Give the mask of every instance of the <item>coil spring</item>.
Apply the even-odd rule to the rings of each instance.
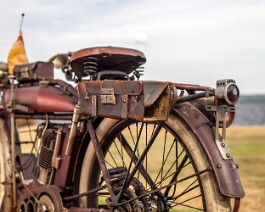
[[[41,167],[50,171],[52,170],[52,158],[54,150],[55,139],[55,135],[56,136],[54,131],[50,132],[52,131],[47,130],[47,131],[43,136],[43,140],[42,142],[40,154],[38,164]]]
[[[93,78],[97,72],[98,66],[98,62],[99,60],[97,58],[93,57],[85,57],[83,60],[84,69],[84,73],[87,75],[90,75],[90,78],[93,79]]]

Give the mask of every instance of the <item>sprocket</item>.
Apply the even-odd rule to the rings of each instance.
[[[52,212],[63,211],[63,204],[61,198],[60,193],[57,187],[55,186],[49,186],[45,185],[47,186],[43,186],[32,189],[31,192],[30,192],[25,189],[23,194],[21,196],[18,204],[17,211],[24,212],[34,212],[36,211],[41,212],[45,212],[47,211]]]
[[[142,184],[137,178],[133,178],[130,183],[129,187],[125,190],[123,197],[120,200],[121,205],[115,208],[114,207],[114,211],[126,211],[140,212],[145,211],[150,212],[152,211],[151,206],[151,202],[147,193],[147,192]],[[114,186],[116,193],[117,191],[118,193],[122,186],[123,182],[122,180],[117,182]],[[122,203],[122,202],[127,202],[123,204]],[[133,199],[130,201],[128,200]]]

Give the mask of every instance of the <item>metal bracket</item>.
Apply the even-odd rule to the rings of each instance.
[[[227,160],[232,158],[230,151],[225,141],[226,135],[226,113],[234,111],[234,108],[232,107],[228,107],[224,105],[221,105],[217,106],[206,106],[206,110],[209,111],[215,112],[216,116],[215,115],[216,120],[215,139],[216,144],[220,153],[221,153],[223,159]],[[220,126],[222,130],[219,134]]]
[[[77,130],[78,122],[79,124],[80,114],[80,107],[78,103],[75,107],[74,112],[72,119],[71,127],[68,141],[67,146],[65,151],[65,155],[71,156],[70,155],[72,154],[73,146],[74,143]]]
[[[121,114],[121,118],[126,119],[128,116],[128,95],[122,95],[122,103]]]
[[[97,97],[98,96],[94,95],[92,97],[92,109],[91,114],[93,117],[97,116]]]
[[[102,88],[101,91],[101,104],[106,104],[115,105],[116,103],[116,101],[114,93],[114,88]]]

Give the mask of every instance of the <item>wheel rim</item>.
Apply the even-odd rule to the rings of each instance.
[[[163,125],[163,127],[159,132],[153,144],[139,169],[134,176],[137,179],[143,184],[150,199],[153,210],[168,210],[172,208],[182,211],[188,209],[191,211],[196,210],[204,210],[204,206],[205,202],[199,175],[196,170],[194,163],[189,153],[183,143],[179,138],[167,125]],[[105,156],[105,161],[108,169],[122,168],[131,171],[146,146],[147,146],[151,136],[156,130],[157,124],[153,123],[131,123],[127,121],[122,121],[112,128],[107,134],[103,140],[102,145],[102,149]],[[89,189],[95,188],[102,177],[97,163],[93,168],[92,172],[94,181]],[[99,191],[99,204],[104,203],[105,199],[109,197],[106,190]],[[130,161],[134,156],[134,162]],[[150,175],[151,181],[146,173]],[[112,180],[116,180],[114,176]],[[100,186],[104,185],[104,181],[101,185]],[[158,191],[154,192],[155,188]]]
[[[5,193],[5,174],[6,176],[5,169],[5,165],[4,152],[2,148],[2,144],[0,144],[0,209],[1,207],[2,206]]]

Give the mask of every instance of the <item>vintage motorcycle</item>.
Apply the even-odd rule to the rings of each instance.
[[[85,48],[73,53],[56,55],[47,62],[39,62],[23,65],[17,65],[14,70],[16,74],[8,76],[5,64],[0,65],[1,93],[0,116],[0,195],[1,211],[19,211],[23,212],[46,211],[68,211],[72,212],[101,211],[239,211],[240,199],[245,196],[235,163],[226,144],[226,128],[232,123],[235,113],[235,105],[239,98],[239,90],[234,80],[218,80],[215,88],[195,85],[156,81],[139,81],[143,72],[142,66],[147,60],[142,52],[133,49],[113,47]],[[59,68],[63,71],[67,79],[77,83],[76,87],[62,80],[54,79],[54,72]]]

